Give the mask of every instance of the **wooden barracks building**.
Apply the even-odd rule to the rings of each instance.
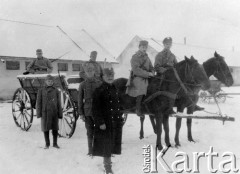
[[[85,61],[89,60],[90,51],[96,50],[98,53],[97,61],[103,66],[108,67],[112,67],[112,65],[117,63],[114,57],[98,42],[84,30],[73,32],[65,32],[81,47],[79,48],[63,33],[56,27],[46,27],[1,21],[0,36],[0,83],[0,100],[6,100],[11,99],[15,90],[20,87],[19,81],[17,80],[16,76],[21,74],[25,71],[28,64],[36,58],[36,49],[41,48],[43,51],[43,56],[52,60],[53,61],[53,73],[57,73],[58,71],[66,73],[68,75],[75,75],[79,74],[81,64]]]

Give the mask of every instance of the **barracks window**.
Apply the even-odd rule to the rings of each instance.
[[[27,68],[30,63],[31,62],[27,61],[25,63],[25,70],[27,70]]]
[[[58,70],[61,71],[68,71],[68,63],[58,63]]]
[[[18,61],[6,61],[6,69],[9,70],[20,70],[20,62]]]
[[[80,64],[72,64],[72,71],[80,71]]]

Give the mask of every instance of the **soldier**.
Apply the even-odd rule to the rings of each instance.
[[[148,78],[154,76],[154,70],[151,61],[148,56],[146,52],[148,47],[148,42],[144,40],[141,40],[139,44],[139,50],[133,55],[131,60],[132,74],[132,81],[131,85],[127,87],[127,91],[126,92],[129,96],[136,97],[136,112],[138,116],[142,117],[143,115],[141,111],[141,104],[143,96],[146,95],[147,91],[148,83]]]
[[[37,59],[33,60],[34,61],[30,63],[27,68],[27,72],[34,74],[42,74],[51,73],[53,69],[51,62],[51,61],[46,58],[45,59],[42,55],[42,51],[41,49],[37,49],[36,51]],[[25,74],[27,74],[26,71]]]
[[[39,90],[37,96],[36,104],[37,118],[41,118],[41,130],[44,132],[45,144],[46,142],[45,149],[48,149],[50,145],[49,132],[49,130],[52,130],[53,138],[53,147],[58,148],[59,148],[58,143],[57,145],[58,130],[59,128],[58,123],[58,119],[62,119],[62,110],[60,97],[60,93],[54,86],[54,80],[52,76],[48,75],[45,81],[46,85],[46,86]]]
[[[85,121],[85,126],[87,130],[88,146],[88,153],[87,155],[91,156],[92,154],[93,137],[94,125],[93,117],[92,112],[92,95],[96,88],[100,86],[102,82],[97,78],[94,77],[95,71],[95,67],[93,63],[89,62],[83,65],[85,66],[83,67],[86,75],[86,78],[84,82],[83,82],[79,85],[78,102],[78,106],[80,118]]]
[[[93,95],[93,102],[92,109],[95,126],[94,136],[93,151],[93,156],[99,156],[103,157],[103,162],[105,170],[105,174],[112,174],[111,154],[115,154],[119,155],[121,154],[122,134],[122,129],[123,121],[122,114],[120,110],[120,103],[117,88],[113,85],[114,75],[113,69],[107,69],[107,68],[103,70],[103,82],[100,87],[96,89]]]
[[[94,63],[93,64],[95,68],[95,77],[96,77],[101,80],[102,80],[103,71],[101,65],[97,62],[96,61],[97,55],[97,51],[92,51],[90,55],[90,60],[88,62]],[[84,69],[82,66],[79,74],[80,78],[81,78],[85,79],[86,77],[84,70]]]
[[[154,68],[157,73],[157,75],[164,76],[164,74],[166,71],[168,69],[174,66],[177,62],[176,56],[170,51],[170,50],[172,46],[172,38],[170,37],[168,37],[163,40],[164,49],[156,55],[155,59]],[[195,105],[195,111],[200,110],[202,110],[205,109],[197,105]],[[170,114],[174,114],[176,113],[172,110],[168,113]]]
[[[162,75],[168,69],[166,68],[173,67],[177,62],[177,60],[175,56],[170,50],[172,46],[172,38],[170,37],[168,37],[163,40],[164,49],[156,55],[155,60],[154,66],[155,70],[157,73],[157,75]]]

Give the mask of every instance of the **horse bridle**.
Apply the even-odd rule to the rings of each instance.
[[[217,62],[217,70],[215,70],[213,74],[215,77],[217,73],[218,74],[220,72],[222,73],[220,74],[223,74],[225,82],[228,80],[228,79],[221,66],[219,60],[217,60],[216,56],[215,58]],[[219,70],[220,68],[220,71]]]

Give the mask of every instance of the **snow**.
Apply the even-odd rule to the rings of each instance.
[[[76,130],[72,138],[68,139],[59,138],[59,144],[61,148],[59,150],[52,147],[48,150],[44,150],[44,141],[43,134],[40,130],[40,119],[34,118],[33,124],[29,131],[25,132],[16,127],[11,114],[11,103],[0,103],[0,174],[60,174],[64,173],[71,174],[95,174],[102,173],[103,166],[102,163],[102,158],[98,157],[91,158],[86,155],[87,151],[87,140],[85,126],[81,120],[78,120]],[[192,152],[208,152],[210,147],[213,146],[214,150],[219,153],[220,157],[214,159],[214,166],[216,169],[220,161],[225,160],[220,156],[226,151],[231,151],[237,156],[237,167],[240,168],[240,159],[239,142],[240,144],[239,128],[240,122],[238,118],[240,96],[232,96],[232,98],[227,98],[226,103],[221,103],[220,105],[222,112],[236,118],[236,122],[227,122],[223,125],[221,121],[211,120],[193,120],[192,131],[193,137],[196,141],[195,144],[187,141],[185,118],[183,120],[180,135],[180,142],[182,146],[179,148],[170,148],[164,157],[167,162],[171,163],[179,158],[175,157],[176,152],[186,151],[191,161],[192,157]],[[145,138],[142,140],[139,139],[139,134],[140,122],[138,117],[134,115],[129,115],[126,123],[123,129],[123,136],[122,155],[113,157],[113,169],[116,174],[141,174],[143,165],[142,146],[150,144],[155,145],[156,137],[153,131],[149,119],[146,117],[144,126],[145,130]],[[174,145],[175,123],[175,118],[170,118],[170,138],[172,145]],[[208,173],[206,162],[207,158],[200,158],[200,173],[207,174]],[[205,107],[207,111],[217,112],[217,106],[213,103],[207,104],[199,103],[199,105]],[[222,88],[227,92],[240,92],[240,87]],[[158,173],[165,173],[162,168],[158,164]],[[162,139],[164,145],[164,136]],[[189,166],[192,167],[192,161]]]

